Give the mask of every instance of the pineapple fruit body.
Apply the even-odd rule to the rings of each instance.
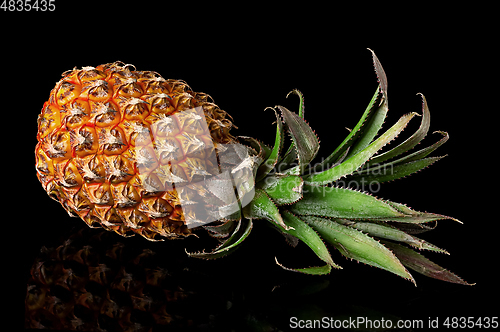
[[[148,239],[153,239],[158,235],[177,238],[191,234],[193,226],[186,221],[196,221],[201,217],[196,215],[196,204],[207,201],[207,189],[194,184],[206,177],[221,174],[216,150],[237,142],[229,132],[232,126],[231,118],[209,99],[209,95],[193,92],[186,83],[176,80],[165,80],[159,74],[149,71],[136,71],[133,67],[116,62],[95,67],[85,67],[80,70],[75,69],[65,73],[52,91],[38,118],[38,143],[35,150],[37,176],[49,195],[60,202],[70,215],[80,217],[91,227],[100,226],[123,235],[137,233]]]

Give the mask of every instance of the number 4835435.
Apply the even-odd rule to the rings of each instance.
[[[55,4],[55,0],[4,0],[0,6],[3,11],[44,11],[55,11],[56,7]]]

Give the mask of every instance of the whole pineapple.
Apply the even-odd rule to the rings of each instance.
[[[50,196],[59,201],[70,214],[80,216],[90,227],[101,226],[122,235],[135,232],[152,241],[159,236],[171,238],[184,237],[202,229],[221,242],[212,252],[187,253],[192,257],[217,258],[233,252],[251,232],[254,220],[267,219],[295,246],[301,240],[314,251],[323,265],[301,268],[287,268],[275,261],[285,269],[310,274],[325,274],[340,266],[333,262],[324,240],[346,257],[389,271],[415,282],[406,267],[431,277],[461,284],[468,284],[454,274],[440,267],[409,247],[444,253],[448,252],[413,235],[433,229],[439,219],[456,219],[438,214],[416,211],[403,204],[382,200],[362,191],[380,183],[402,178],[423,169],[442,158],[427,156],[448,140],[448,134],[440,131],[441,139],[431,146],[403,155],[418,145],[429,131],[430,113],[424,96],[420,127],[413,135],[392,149],[380,152],[383,147],[397,137],[417,113],[406,114],[392,127],[380,134],[388,110],[387,79],[379,60],[372,51],[374,65],[379,85],[362,117],[339,146],[327,157],[313,164],[319,150],[319,140],[305,120],[303,95],[297,90],[291,91],[300,98],[298,114],[278,105],[274,108],[277,126],[274,144],[269,146],[252,137],[232,137],[229,132],[232,126],[229,116],[208,100],[208,95],[193,92],[181,81],[163,79],[157,73],[131,70],[132,66],[116,63],[67,72],[53,90],[39,117],[38,140],[36,151],[38,178]]]

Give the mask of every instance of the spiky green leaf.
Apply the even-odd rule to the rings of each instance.
[[[371,49],[367,49],[372,53],[372,57],[375,71],[379,82],[379,87],[382,97],[379,106],[376,111],[372,113],[366,126],[365,125],[360,136],[352,146],[348,154],[347,158],[354,156],[367,147],[374,139],[384,123],[388,110],[387,78],[384,70],[379,60],[375,54]]]
[[[414,134],[409,138],[394,148],[375,157],[369,163],[378,164],[382,162],[393,158],[412,149],[414,147],[427,135],[428,130],[430,126],[430,114],[428,106],[425,98],[423,94],[420,94],[422,98],[422,117],[420,126]]]
[[[411,275],[391,251],[386,248],[380,243],[369,236],[355,229],[348,226],[342,225],[334,221],[314,216],[302,216],[301,218],[315,230],[319,233],[321,237],[334,246],[346,257],[389,271],[413,282],[414,281]]]
[[[281,232],[294,236],[303,242],[313,250],[318,257],[332,267],[337,268],[342,268],[334,263],[324,243],[319,236],[310,226],[293,214],[287,211],[283,211],[283,219],[289,227],[289,229],[284,231],[280,229]],[[297,269],[290,269],[298,272],[309,273],[316,271],[329,273],[329,269],[322,267],[313,267],[315,268]]]
[[[285,224],[279,211],[276,205],[263,189],[256,188],[254,197],[250,203],[243,208],[243,214],[245,218],[252,219],[265,219],[270,221],[274,223],[285,230],[289,230],[289,226]]]
[[[437,226],[437,221],[433,221],[435,222],[423,223],[411,223],[391,222],[387,222],[389,223],[394,227],[408,234],[419,234],[427,232],[436,228]]]
[[[468,283],[453,273],[434,263],[420,254],[411,249],[396,243],[385,241],[384,244],[393,251],[393,252],[403,264],[410,269],[411,269],[426,276],[444,281],[465,285],[474,285]]]
[[[217,248],[210,252],[199,252],[193,253],[186,251],[186,252],[190,257],[208,259],[214,259],[226,256],[235,251],[242,242],[247,238],[250,233],[253,226],[252,220],[243,219],[239,220],[231,236]]]
[[[354,219],[382,219],[389,220],[406,216],[389,204],[371,195],[346,188],[328,187],[320,187],[305,185],[303,187],[303,199],[297,202],[291,206],[291,211],[296,214],[303,215],[317,215],[335,218]]]
[[[408,223],[425,223],[440,220],[446,219],[453,220],[457,222],[462,223],[461,221],[452,217],[447,216],[433,213],[423,212],[416,211],[403,204],[390,201],[386,200],[385,202],[393,207],[406,216],[403,217],[390,219],[393,221]]]
[[[309,125],[298,115],[281,106],[277,106],[281,112],[284,120],[287,125],[296,150],[300,168],[302,173],[316,155],[319,149],[319,141],[316,135]]]
[[[288,271],[296,272],[313,275],[325,275],[330,273],[332,268],[331,266],[327,264],[323,266],[315,266],[303,268],[289,268],[285,266],[278,262],[277,258],[275,258],[276,264],[278,265],[282,268]]]
[[[374,67],[381,89],[381,93],[383,93],[386,97],[387,95],[387,86],[388,88],[387,78],[384,70],[379,60],[374,51],[368,48],[368,49],[372,54],[372,58]]]
[[[303,185],[303,199],[293,204],[289,209],[294,213],[300,215],[314,215],[335,218],[358,220],[367,220],[390,221],[409,223],[425,223],[438,220],[449,219],[461,222],[457,219],[443,215],[412,210],[406,205],[386,200],[381,200],[367,193],[339,187],[322,187]]]
[[[304,108],[305,110],[304,101],[304,97],[302,93],[302,92],[297,89],[294,89],[287,94],[286,98],[287,98],[292,94],[294,94],[298,96],[299,98],[299,108],[298,113],[299,117],[304,118]]]
[[[415,248],[434,251],[449,254],[447,251],[414,236],[408,234],[394,227],[382,222],[374,222],[352,221],[341,219],[334,219],[337,223],[357,229],[369,235],[384,239],[407,243]]]
[[[284,155],[282,159],[277,166],[277,172],[285,174],[296,174],[294,173],[290,173],[289,167],[295,163],[297,159],[297,152],[293,139],[287,151]],[[299,108],[298,113],[299,117],[304,118],[304,98],[302,93],[299,90],[295,89],[288,93],[289,94],[285,97],[288,98],[290,94],[296,94],[299,98]],[[300,169],[298,167],[297,175],[301,174],[300,173]]]
[[[353,144],[350,149],[347,155],[347,159],[352,157],[359,153],[364,149],[371,144],[381,129],[387,115],[388,110],[387,97],[382,97],[381,104],[377,107],[375,111],[371,113],[368,119],[366,124],[363,128],[359,136]]]
[[[280,118],[275,109],[272,109],[275,113],[277,121],[276,120],[277,126],[276,131],[275,142],[272,150],[267,158],[259,167],[257,171],[256,182],[260,181],[262,179],[273,169],[277,162],[279,158],[279,154],[283,145],[284,135],[283,123],[282,123]]]
[[[297,201],[302,198],[302,193],[303,181],[301,177],[297,175],[280,175],[276,174],[278,175],[269,176],[259,183],[261,189],[264,189],[265,191],[278,206],[286,204],[291,204]]]
[[[446,142],[447,142],[449,138],[449,134],[446,132],[440,131],[436,131],[433,133],[438,133],[442,135],[443,137],[437,142],[432,145],[412,153],[405,156],[393,162],[395,165],[399,164],[403,162],[408,162],[418,160],[424,158],[434,151]]]
[[[304,176],[304,183],[316,185],[323,185],[331,183],[347,175],[351,174],[359,168],[380,149],[385,145],[396,137],[406,126],[416,113],[411,113],[401,117],[398,122],[389,129],[377,139],[358,153],[347,159],[339,165],[319,173],[316,173]]]

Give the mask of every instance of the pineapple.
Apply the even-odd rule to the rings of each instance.
[[[183,81],[166,80],[154,72],[137,71],[130,65],[115,63],[66,72],[51,93],[38,120],[38,142],[35,152],[38,178],[49,195],[60,202],[71,215],[81,217],[91,228],[99,226],[125,236],[136,233],[150,240],[180,238],[206,232],[220,243],[212,251],[186,252],[191,257],[211,259],[229,255],[248,237],[256,220],[267,220],[294,246],[301,240],[311,249],[322,263],[307,267],[285,267],[276,259],[276,263],[287,270],[316,275],[327,274],[342,267],[334,262],[325,242],[337,249],[344,256],[391,272],[415,283],[407,268],[434,278],[460,284],[468,284],[462,279],[427,259],[413,248],[448,254],[444,250],[414,235],[433,229],[441,219],[458,220],[444,215],[416,211],[403,204],[380,199],[357,189],[402,178],[429,166],[443,157],[427,157],[448,140],[448,133],[438,132],[442,137],[431,146],[406,154],[426,136],[430,122],[430,114],[424,95],[422,114],[412,113],[404,115],[390,128],[379,134],[388,110],[387,78],[378,58],[371,52],[379,85],[361,118],[340,145],[319,162],[313,163],[319,151],[319,140],[304,118],[304,98],[299,90],[292,91],[300,100],[297,114],[280,105],[273,108],[277,121],[275,140],[271,147],[252,137],[234,137],[229,132],[233,125],[230,116],[210,101],[206,94],[193,92]],[[385,145],[394,140],[414,116],[421,116],[421,125],[414,134],[392,149],[381,151]]]

